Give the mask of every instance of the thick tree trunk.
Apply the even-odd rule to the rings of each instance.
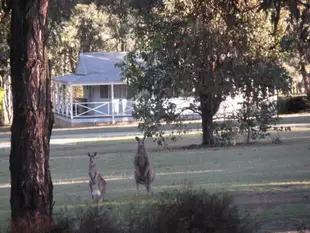
[[[10,57],[11,65],[13,103],[13,121],[11,129],[12,133],[11,140],[10,166],[11,180],[11,199],[10,197],[12,227],[22,223],[27,225],[32,224],[48,224],[52,222],[53,187],[52,183],[49,164],[50,138],[54,120],[51,102],[51,81],[49,71],[47,65],[45,45],[46,45],[46,32],[48,0],[17,0],[12,2],[11,41],[11,55]]]
[[[221,101],[218,99],[212,98],[212,96],[210,95],[201,95],[200,98],[200,103],[202,122],[202,132],[203,130],[202,143],[204,145],[213,145],[214,143],[213,130],[214,130],[213,125],[213,116],[215,115],[219,108]]]

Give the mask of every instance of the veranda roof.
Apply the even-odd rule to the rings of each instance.
[[[114,83],[117,84],[125,84],[123,81],[120,72],[122,71],[114,65],[124,60],[124,56],[128,53],[126,52],[93,52],[91,53],[84,53],[80,54],[79,60],[77,65],[75,74],[72,74],[54,78],[53,80],[64,84],[77,85],[101,85]]]
[[[76,74],[66,75],[61,77],[57,77],[53,79],[54,81],[68,85],[74,85],[78,86],[89,85],[96,85],[113,84],[111,83],[118,84],[125,84],[121,79],[120,75],[117,74],[111,75],[111,73],[107,74],[101,73],[94,73],[96,74],[80,75],[74,75]]]

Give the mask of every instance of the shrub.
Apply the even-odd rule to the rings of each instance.
[[[120,232],[115,224],[118,222],[113,219],[109,209],[104,206],[87,206],[78,207],[74,209],[63,209],[56,214],[54,218],[56,223],[51,226],[46,226],[39,224],[34,225],[30,225],[25,222],[21,222],[12,229],[12,231],[7,231],[5,232],[32,233],[107,233],[116,233]]]
[[[196,233],[200,232],[211,233],[219,232],[224,233],[249,233],[254,232],[255,228],[248,217],[241,218],[236,207],[232,203],[232,198],[227,195],[208,194],[205,190],[194,191],[194,190],[190,188],[185,190],[176,190],[161,193],[157,199],[156,203],[147,205],[142,210],[141,208],[131,212],[129,223],[126,232],[131,233],[176,233],[181,232]]]
[[[102,233],[104,232],[115,233],[119,232],[116,225],[116,221],[113,219],[109,209],[105,205],[101,206],[94,206],[80,207],[76,208],[72,211],[65,209],[61,211],[56,215],[56,219],[57,225],[51,230],[47,233]]]
[[[194,190],[189,187],[183,190],[174,190],[163,192],[151,199],[152,202],[144,203],[140,201],[124,206],[118,206],[112,211],[104,206],[96,206],[78,207],[73,210],[63,209],[55,216],[56,224],[53,228],[42,230],[37,230],[30,233],[168,233],[198,233],[202,232],[207,233],[249,233],[254,232],[255,228],[248,217],[240,217],[238,210],[232,203],[232,199],[229,195],[209,194],[204,190]]]
[[[310,110],[310,98],[307,96],[296,96],[294,97],[279,97],[278,102],[278,113],[281,114],[287,114],[296,113],[305,112]]]

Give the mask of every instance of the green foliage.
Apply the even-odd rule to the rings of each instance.
[[[279,25],[284,12],[288,12],[291,20],[294,21],[294,20],[298,20],[303,17],[305,8],[306,9],[310,10],[310,6],[309,1],[305,0],[298,0],[294,1],[290,0],[264,0],[260,2],[258,11],[259,10],[263,10],[267,13],[270,13],[271,17],[271,22],[273,23],[274,27],[274,33],[276,34],[277,30],[279,29]]]
[[[118,230],[117,221],[113,217],[110,210],[105,206],[93,206],[85,205],[87,206],[78,207],[73,210],[64,209],[56,215],[57,226],[49,233],[55,232],[78,233],[90,233],[99,232],[97,233],[103,232],[116,233],[121,232]]]
[[[135,103],[133,106],[133,117],[139,121],[138,128],[148,137],[162,138],[164,135],[163,128],[163,123],[169,124],[173,122],[175,123],[172,128],[172,134],[176,132],[177,133],[186,132],[185,127],[181,124],[177,110],[177,106],[166,97],[164,93],[166,84],[164,79],[157,78],[160,71],[158,68],[148,63],[143,63],[137,59],[137,54],[133,53],[129,53],[126,57],[124,62],[116,65],[122,69],[122,75],[126,78],[129,88],[131,89],[129,98],[135,99]],[[145,55],[143,52],[141,56]]]
[[[210,194],[205,191],[207,190],[193,190],[191,187],[184,190],[173,190],[161,193],[154,204],[146,205],[143,209],[133,208],[130,216],[132,216],[128,233],[142,233],[146,232],[153,233],[160,233],[167,232],[171,233],[178,232],[230,232],[234,233],[239,232],[254,232],[254,227],[248,218],[240,218],[237,208],[232,203],[232,198],[227,195]]]
[[[261,101],[255,103],[247,102],[240,103],[243,107],[236,113],[236,118],[240,124],[239,128],[242,135],[246,135],[246,143],[249,143],[254,140],[263,139],[271,134],[267,132],[272,126],[270,125],[275,125],[279,122],[279,118],[276,115],[276,103],[271,101],[265,101],[261,100]]]
[[[231,116],[226,119],[221,123],[215,123],[214,126],[215,130],[214,130],[216,141],[215,145],[221,146],[225,146],[232,145],[236,144],[236,140],[241,136],[245,136],[247,145],[253,141],[263,139],[264,139],[271,134],[267,131],[279,122],[279,118],[276,112],[276,101],[271,101],[262,99],[256,102],[249,101],[245,101],[238,103],[241,107]]]
[[[70,20],[60,22],[58,25],[54,26],[53,30],[50,34],[49,42],[50,54],[52,63],[54,75],[74,73],[76,63],[80,52],[88,52],[105,50],[110,47],[112,47],[115,43],[112,38],[112,30],[108,27],[109,19],[109,15],[105,10],[93,4],[88,5],[78,4],[72,10]]]
[[[150,202],[146,203],[138,201],[134,203],[119,207],[114,210],[109,210],[105,205],[100,207],[81,207],[72,211],[64,210],[56,217],[57,221],[56,227],[51,230],[43,232],[56,233],[101,233],[105,232],[114,233],[120,232],[125,233],[162,233],[167,232],[171,233],[178,232],[206,232],[213,233],[217,232],[228,233],[250,233],[255,231],[255,224],[249,216],[241,217],[237,208],[233,203],[233,198],[227,195],[210,194],[205,190],[195,190],[190,187],[184,189],[178,190],[177,189],[164,192],[155,197],[150,199]]]
[[[234,123],[234,119],[228,118],[228,121],[226,118],[224,122],[219,123],[215,122],[214,125],[215,146],[228,146],[233,145],[235,144],[239,134],[239,127]]]
[[[305,86],[306,93],[310,93],[310,89],[309,89],[307,77],[309,71],[307,71],[307,65],[310,61],[310,4],[308,7],[301,5],[298,6],[296,6],[296,10],[298,13],[295,17],[291,17],[289,21],[287,18],[287,27],[286,34],[282,37],[281,42],[281,47],[285,55],[286,61],[291,65],[298,70],[299,74],[301,74],[303,78],[303,83]]]
[[[50,57],[53,69],[53,75],[62,75],[75,72],[75,68],[80,51],[81,52],[112,51],[117,51],[127,49],[131,49],[133,43],[129,26],[133,21],[127,13],[126,16],[120,15],[120,13],[110,6],[103,5],[99,2],[95,3],[81,4],[85,1],[73,1],[72,3],[67,5],[67,13],[62,12],[62,16],[63,20],[51,20],[57,16],[51,13],[50,20],[51,27],[49,35],[49,45]],[[56,10],[53,7],[51,10]]]
[[[247,140],[245,141],[249,144],[251,140],[263,139],[270,134],[266,132],[270,125],[275,125],[278,121],[276,106],[276,92],[281,92],[287,95],[291,87],[292,80],[287,71],[280,65],[274,62],[263,63],[262,61],[256,61],[250,63],[248,66],[243,68],[242,71],[246,71],[244,76],[245,78],[243,81],[244,86],[240,88],[240,93],[242,93],[243,98],[243,102],[238,104],[242,107],[234,114],[234,118],[239,122],[239,134],[246,135]]]
[[[176,0],[152,5],[152,10],[143,8],[138,11],[136,32],[139,51],[145,51],[142,53],[130,54],[127,60],[122,65],[123,75],[126,79],[130,88],[136,95],[146,89],[152,95],[156,96],[156,100],[151,104],[158,104],[162,112],[171,112],[171,108],[162,111],[162,99],[168,102],[173,97],[187,96],[192,97],[196,100],[187,108],[200,114],[204,120],[213,116],[218,111],[220,104],[227,96],[245,92],[250,93],[256,96],[262,94],[265,98],[276,89],[286,92],[289,88],[289,77],[283,68],[279,66],[278,61],[281,54],[278,47],[270,49],[274,44],[271,24],[266,24],[262,15],[251,11],[241,12],[232,10],[219,1],[208,0],[202,6],[200,2],[193,1],[185,2]],[[139,119],[139,113],[147,109],[140,103],[135,110]],[[212,135],[208,130],[212,130],[212,127],[203,127],[203,135]],[[137,58],[144,61],[144,66],[138,65]],[[138,112],[138,107],[144,110]],[[207,142],[203,138],[203,144]]]

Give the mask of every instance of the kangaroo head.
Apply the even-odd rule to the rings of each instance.
[[[89,159],[89,164],[90,166],[94,166],[96,163],[96,158],[97,152],[92,153],[94,154],[88,153]]]
[[[135,137],[136,141],[137,139],[138,144],[137,153],[144,154],[145,152],[145,148],[144,139],[145,141],[144,137],[143,139],[138,138],[140,137]]]

